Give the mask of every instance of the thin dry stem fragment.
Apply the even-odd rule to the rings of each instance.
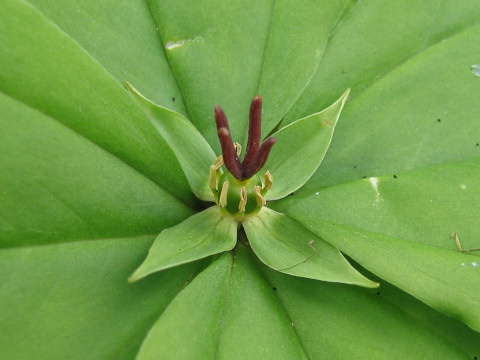
[[[457,233],[453,231],[452,235],[451,235],[455,242],[457,247],[460,252],[467,252],[480,251],[480,248],[466,249],[464,249],[461,243],[461,241]]]
[[[219,203],[221,207],[226,207],[227,205],[227,198],[229,187],[229,181],[225,181],[222,186],[222,188],[219,199]]]
[[[286,268],[282,269],[278,269],[278,271],[284,271],[289,270],[304,263],[308,261],[316,255],[318,254],[318,251],[314,245],[315,241],[316,240],[310,240],[308,244],[311,249],[312,249],[314,253],[305,259],[298,263]]]

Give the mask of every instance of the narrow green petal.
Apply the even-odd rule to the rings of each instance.
[[[179,265],[197,260],[218,253],[231,250],[236,245],[237,223],[232,217],[224,217],[217,206],[206,209],[202,212],[192,216],[181,223],[175,226],[162,231],[155,241],[150,249],[147,257],[138,269],[133,273],[129,279],[130,283],[136,281],[152,273]]]
[[[266,194],[266,200],[273,200],[282,198],[303,186],[316,171],[323,159],[329,147],[336,124],[349,94],[350,90],[349,89],[334,103],[326,109],[320,112],[299,120],[281,129],[273,135],[278,140],[264,169],[270,171],[274,178],[274,185],[270,191]]]
[[[375,287],[379,285],[366,278],[353,268],[337,249],[314,234],[297,222],[285,215],[264,207],[256,217],[251,217],[244,221],[243,225],[249,241],[252,248],[263,263],[276,270],[291,275],[325,281],[352,284],[367,287]]]
[[[214,201],[213,195],[208,185],[208,180],[210,167],[216,159],[215,153],[205,139],[190,121],[181,115],[164,107],[157,105],[143,96],[130,83],[126,83],[133,96],[143,108],[154,125],[175,154],[184,172],[188,182],[192,190],[199,199],[207,201]],[[212,127],[213,125],[213,110],[212,112]]]

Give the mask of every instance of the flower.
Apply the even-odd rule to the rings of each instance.
[[[251,104],[248,142],[245,158],[240,162],[241,145],[234,144],[225,112],[219,105],[215,109],[217,130],[223,154],[217,157],[205,139],[189,121],[181,115],[153,103],[138,92],[132,85],[127,83],[132,95],[137,100],[174,152],[195,195],[201,200],[216,203],[176,225],[162,231],[153,244],[145,260],[130,277],[128,281],[136,281],[152,273],[234,249],[237,243],[237,234],[244,231],[249,244],[259,259],[268,266],[286,274],[326,281],[346,283],[369,287],[379,286],[355,270],[335,247],[286,215],[270,209],[267,202],[283,198],[300,188],[313,174],[320,164],[329,146],[338,119],[348,96],[349,89],[327,109],[294,122],[278,130],[261,144],[261,97],[255,97]],[[267,170],[262,178],[255,174],[263,168]],[[270,152],[276,143],[275,151]]]

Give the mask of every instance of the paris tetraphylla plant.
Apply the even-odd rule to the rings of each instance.
[[[138,92],[130,83],[126,85],[175,154],[194,194],[209,206],[178,224],[161,232],[154,242],[145,260],[130,277],[128,281],[136,281],[152,273],[235,249],[238,236],[242,236],[261,261],[272,269],[291,275],[326,281],[352,284],[368,287],[379,286],[358,272],[333,245],[311,232],[295,220],[270,208],[269,202],[279,200],[300,189],[317,170],[330,144],[337,121],[348,96],[349,89],[327,109],[296,121],[280,129],[262,142],[262,99],[259,95],[253,99],[250,108],[248,137],[245,154],[241,161],[242,146],[233,140],[226,114],[220,106],[215,106],[215,117],[222,154],[217,156],[208,143],[190,121],[179,114],[153,103]]]

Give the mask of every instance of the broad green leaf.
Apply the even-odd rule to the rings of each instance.
[[[393,286],[385,281],[382,281],[381,287],[376,292],[377,297],[380,297],[389,303],[394,305],[396,308],[415,320],[420,326],[428,328],[433,332],[443,337],[445,342],[453,344],[460,350],[466,353],[472,359],[480,353],[480,333],[473,330],[463,323],[451,317],[445,315],[439,312],[404,292]]]
[[[228,360],[245,359],[306,359],[301,345],[283,308],[245,247],[240,246],[233,258],[230,254],[226,254],[212,264],[192,281],[172,302],[153,327],[142,346],[136,360],[165,359],[197,360],[210,359]]]
[[[248,218],[242,223],[252,248],[261,261],[275,270],[292,275],[325,281],[346,283],[375,288],[378,284],[367,279],[351,266],[337,249],[314,234],[298,223],[287,216],[264,207],[257,216]]]
[[[440,3],[436,0],[406,0],[399,2],[390,2],[382,0],[360,1],[353,0],[345,15],[332,33],[326,46],[316,72],[284,121],[288,123],[318,111],[335,100],[346,87],[352,88],[351,100],[359,96],[383,78],[387,78],[404,64],[440,43],[449,42],[452,36],[477,23],[480,16],[480,5],[478,0],[470,1],[444,1]],[[434,71],[422,74],[431,81],[441,80],[443,74]],[[431,65],[441,69],[447,59],[439,57]],[[460,75],[463,67],[448,68],[443,67],[444,71],[455,71]],[[475,50],[469,46],[462,51],[463,55]],[[445,89],[438,88],[432,95],[441,95]],[[420,78],[416,87],[422,87],[426,85]],[[378,119],[387,120],[379,112]],[[380,95],[390,97],[389,92]],[[475,42],[476,35],[470,39]],[[407,92],[404,96],[412,96]],[[455,56],[461,61],[461,57]],[[429,108],[427,103],[425,109]]]
[[[213,206],[193,216],[192,216],[176,226],[163,230],[157,238],[151,248],[147,257],[138,269],[130,276],[129,281],[134,282],[152,273],[182,264],[194,261],[212,255],[222,252],[231,250],[235,246],[237,238],[237,223],[232,216],[225,217],[221,212],[220,207]]]
[[[216,358],[217,345],[223,320],[222,316],[226,302],[226,297],[230,282],[232,267],[232,256],[228,253],[217,260],[195,278],[170,304],[150,330],[141,347],[136,360],[149,360],[164,359],[175,360],[212,359]]]
[[[84,50],[74,41],[29,4],[19,0],[4,0],[0,6],[0,70],[0,91],[55,119],[103,148],[187,203],[192,204],[194,198],[176,160],[175,156],[142,111],[121,85]]]
[[[302,360],[307,359],[301,339],[299,339],[290,319],[269,283],[258,266],[255,255],[250,253],[244,246],[240,246],[236,249],[225,309],[221,317],[222,325],[216,355],[216,359],[227,360],[255,359]]]
[[[199,199],[207,201],[214,201],[213,193],[208,184],[210,166],[213,164],[216,158],[215,154],[205,139],[191,123],[181,115],[165,108],[155,104],[146,98],[141,94],[129,83],[126,84],[134,97],[145,110],[148,116],[161,135],[170,146],[175,154],[194,193]]]
[[[186,0],[148,0],[147,2],[157,27],[169,62],[188,110],[189,118],[198,129],[203,134],[217,154],[220,148],[214,123],[214,106],[221,105],[229,118],[232,135],[235,141],[240,141],[246,133],[250,103],[256,93],[261,71],[274,5],[274,1],[236,0],[221,2],[214,0],[202,0],[193,2]]]
[[[0,144],[0,247],[11,247],[86,239],[134,236],[159,233],[163,228],[176,224],[192,214],[192,210],[117,158],[52,118],[0,93],[0,125],[2,137]]]
[[[278,272],[266,269],[265,273],[284,307],[291,321],[309,359],[350,359],[354,360],[377,359],[406,359],[413,360],[436,359],[472,359],[480,354],[480,335],[455,320],[434,312],[423,304],[407,296],[408,306],[406,311],[403,303],[392,303],[388,295],[383,296],[383,292],[390,292],[382,287],[373,291],[362,288],[287,276]],[[430,313],[430,319],[425,319],[425,313]],[[436,326],[444,326],[441,330]]]
[[[342,80],[341,68],[337,61],[343,57],[339,54],[332,54],[331,63],[335,62],[340,85],[330,84],[327,77],[321,87],[331,89],[338,86],[352,86],[352,96],[335,131],[335,136],[321,167],[302,191],[317,189],[321,186],[332,185],[355,179],[402,172],[437,164],[471,158],[480,154],[479,142],[480,122],[476,120],[480,107],[476,94],[480,93],[480,78],[472,73],[471,65],[478,64],[480,24],[473,25],[471,19],[477,22],[480,15],[480,4],[477,0],[471,2],[465,1],[460,7],[457,2],[449,1],[439,6],[438,1],[427,1],[429,8],[439,8],[439,20],[444,28],[430,29],[433,25],[429,25],[422,30],[428,40],[421,36],[409,37],[407,29],[399,33],[392,29],[391,18],[378,18],[383,27],[388,27],[391,34],[396,33],[406,41],[421,41],[411,49],[415,52],[405,59],[404,54],[406,46],[403,42],[386,54],[385,61],[391,62],[380,67],[388,67],[376,75],[379,79],[368,81],[366,89],[356,93],[355,83]],[[376,49],[377,41],[360,42],[364,37],[355,40],[356,46],[352,45],[353,34],[360,32],[359,27],[378,23],[357,18],[355,27],[342,37],[342,51],[355,56],[357,47],[365,48],[366,42]],[[364,70],[363,66],[370,66],[374,70],[378,64],[351,60],[346,71]],[[418,20],[416,10],[425,7],[419,4],[413,7],[411,1],[396,3]],[[395,6],[384,2],[383,9],[390,12],[400,21],[405,22],[395,14]],[[422,10],[422,22],[432,18],[431,12]],[[324,71],[335,74],[328,65]],[[369,7],[375,8],[376,2],[369,2]],[[324,92],[318,92],[330,100],[333,95],[326,96]],[[391,57],[397,57],[401,62],[391,61]],[[369,32],[368,37],[382,32]],[[431,30],[434,35],[434,39],[429,39]],[[359,8],[368,3],[358,3]],[[302,111],[294,116],[304,116]],[[385,37],[384,41],[391,41],[390,37]],[[344,21],[346,27],[350,21]]]
[[[335,1],[284,0],[275,1],[270,21],[270,25],[257,93],[264,97],[262,126],[265,137],[279,123],[309,83],[316,70],[330,37],[349,11],[348,0]],[[302,118],[319,111],[321,107],[301,116]],[[339,90],[337,94],[349,87],[348,83],[344,88]]]
[[[129,360],[133,359],[150,327],[192,274],[192,266],[181,267],[152,277],[138,284],[129,284],[125,279],[145,254],[154,237],[129,238],[90,241],[0,250],[0,308],[0,356],[1,360],[76,359],[102,359]]]
[[[27,0],[79,44],[113,76],[121,83],[128,81],[135,84],[140,91],[156,103],[180,113],[186,116],[186,110],[174,77],[167,62],[156,27],[146,3],[127,0],[116,0],[114,7],[109,1],[89,0],[76,1],[36,0]]]
[[[264,169],[269,170],[274,178],[274,186],[270,189],[266,195],[266,200],[274,200],[284,197],[303,186],[315,172],[321,163],[330,144],[338,120],[349,93],[348,89],[336,102],[326,109],[318,113],[299,120],[281,129],[273,135],[278,141],[264,167]]]
[[[308,196],[301,196],[297,199],[292,198],[277,204],[276,208],[285,212],[303,224],[309,229],[334,245],[374,273],[406,291],[439,310],[460,319],[476,330],[480,330],[480,318],[477,310],[480,305],[480,254],[474,252],[467,254],[460,253],[451,237],[452,232],[458,233],[463,247],[467,249],[479,247],[478,236],[478,205],[480,201],[480,187],[477,182],[480,175],[480,158],[432,167],[424,170],[390,176],[366,179],[324,189]]]

